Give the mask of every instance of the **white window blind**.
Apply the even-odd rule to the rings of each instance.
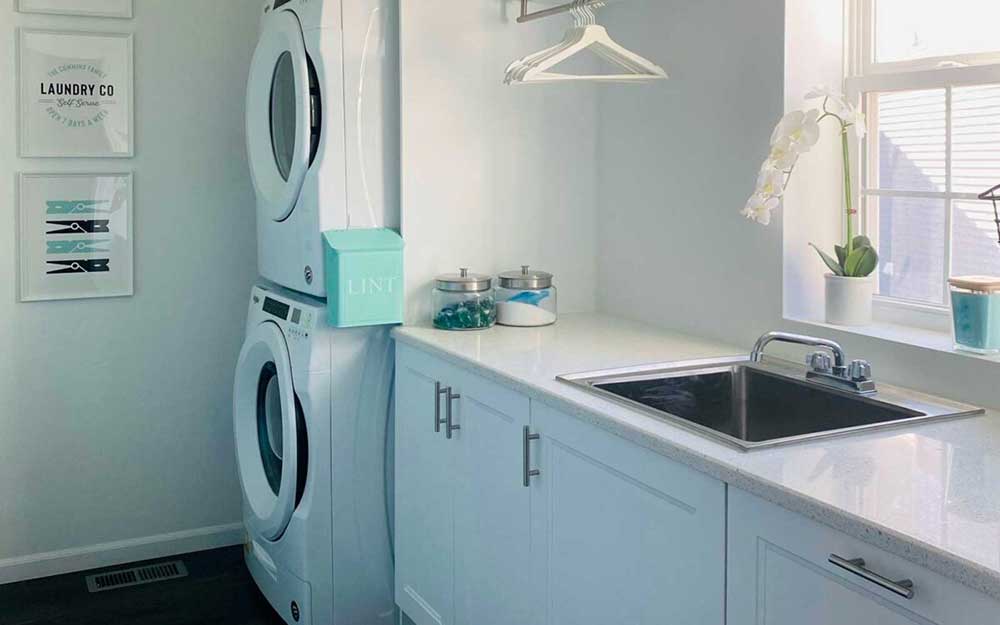
[[[953,275],[987,274],[1000,275],[1000,247],[991,203],[976,200],[977,195],[1000,182],[1000,64],[992,65],[991,60],[1000,60],[1000,2],[986,3],[975,0],[951,0],[946,3],[915,3],[910,0],[861,0],[863,25],[855,31],[873,39],[854,42],[855,53],[861,55],[860,74],[854,80],[869,118],[870,133],[863,148],[862,206],[865,232],[876,242],[882,260],[877,274],[879,298],[889,303],[947,311],[947,279]],[[922,59],[935,59],[934,66],[920,65]],[[980,65],[970,69],[969,60],[979,60]]]

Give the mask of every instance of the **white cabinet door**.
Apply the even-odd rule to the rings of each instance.
[[[531,447],[531,467],[541,473],[531,481],[531,511],[533,528],[532,577],[536,592],[542,598],[541,621],[554,625],[657,625],[672,624],[723,625],[725,606],[725,485],[587,423],[532,402],[532,429],[541,436]]]
[[[395,511],[395,601],[416,625],[452,625],[454,621],[454,529],[453,520],[454,440],[447,440],[443,427],[435,431],[435,401],[443,414],[445,400],[436,395],[435,383],[441,383],[450,374],[436,360],[403,345],[398,345],[396,370]]]
[[[456,459],[454,477],[455,487],[455,625],[531,625],[534,614],[530,598],[531,586],[526,574],[530,560],[530,492],[522,482],[522,457],[523,431],[529,420],[528,398],[475,376],[465,375],[458,387],[461,396],[453,419],[460,428],[454,432]]]
[[[990,625],[1000,622],[1000,604],[966,587],[827,527],[734,488],[729,489],[728,623],[734,625]],[[871,580],[832,564],[829,559],[835,555],[847,560],[862,559],[866,569],[891,582],[912,581],[913,597],[908,599]]]

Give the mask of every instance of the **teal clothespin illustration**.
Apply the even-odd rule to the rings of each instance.
[[[47,241],[47,254],[57,255],[72,254],[110,253],[110,239],[95,239],[91,240],[69,240]]]
[[[110,213],[110,211],[101,208],[111,202],[104,200],[73,200],[71,201],[47,201],[47,214],[54,215],[67,215],[85,213]]]

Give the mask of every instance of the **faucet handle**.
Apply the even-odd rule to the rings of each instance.
[[[830,355],[823,351],[817,351],[811,353],[807,356],[806,363],[813,371],[821,373],[828,373],[832,371],[833,365],[833,361]]]
[[[851,380],[858,382],[870,381],[872,377],[872,368],[869,362],[862,360],[853,360],[850,364],[848,370],[848,374]]]

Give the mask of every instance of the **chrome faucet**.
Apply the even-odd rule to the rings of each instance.
[[[816,382],[861,394],[870,394],[876,392],[875,384],[871,377],[872,373],[871,365],[865,360],[854,360],[848,366],[846,353],[840,344],[835,341],[811,336],[780,332],[770,332],[761,336],[755,344],[750,356],[751,362],[762,363],[765,347],[775,341],[828,349],[834,357],[821,350],[810,353],[805,360],[809,369],[805,377]]]

